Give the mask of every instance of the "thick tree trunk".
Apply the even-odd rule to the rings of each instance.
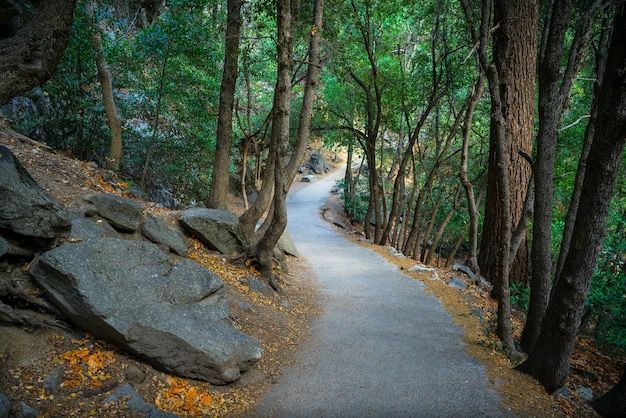
[[[589,403],[594,409],[604,417],[611,418],[619,418],[626,415],[626,367],[619,382],[610,390],[605,394]]]
[[[227,199],[229,188],[229,171],[233,132],[232,126],[235,88],[238,72],[238,67],[240,32],[242,23],[241,12],[243,0],[228,0],[228,4],[224,67],[221,84],[217,128],[215,157],[212,172],[212,180],[208,206],[219,209],[227,209]]]
[[[568,209],[555,275],[555,277],[559,277],[567,255],[571,241],[572,234],[580,200],[580,195],[585,174],[586,162],[593,139],[597,117],[598,99],[598,92],[604,76],[610,35],[610,22],[606,18],[602,26],[604,29],[601,34],[596,53],[596,82],[594,86],[594,90],[593,101],[591,109],[591,116],[586,128],[583,145],[574,184],[572,195]]]
[[[600,1],[596,1],[586,12],[580,20],[570,49],[566,71],[561,77],[565,38],[569,25],[571,10],[571,0],[553,0],[548,11],[549,18],[544,29],[539,66],[539,123],[536,160],[534,165],[535,193],[532,253],[531,295],[526,325],[523,332],[521,344],[525,352],[531,352],[537,340],[544,315],[548,305],[551,285],[552,263],[551,242],[552,244],[553,178],[559,125],[564,111],[568,104],[573,83],[581,65],[589,39],[590,22],[600,9]]]
[[[512,334],[510,292],[509,282],[510,278],[510,267],[509,258],[513,225],[510,221],[512,215],[510,171],[509,166],[511,159],[510,150],[511,144],[507,136],[507,126],[511,123],[507,119],[504,111],[506,107],[503,100],[508,99],[505,80],[512,84],[511,79],[500,80],[501,68],[497,66],[499,60],[501,64],[505,57],[500,55],[492,64],[489,60],[487,51],[491,22],[490,2],[482,2],[479,51],[479,60],[488,80],[491,99],[490,157],[493,161],[489,168],[489,177],[494,177],[496,181],[494,187],[497,191],[498,200],[491,203],[494,207],[493,211],[499,215],[491,222],[499,222],[499,226],[493,230],[494,236],[490,237],[494,260],[493,272],[494,290],[498,302],[497,333],[504,345],[512,361],[517,361],[520,356],[516,349]],[[507,5],[496,3],[496,9]],[[508,35],[505,30],[500,36]],[[503,51],[494,51],[494,56],[499,52]]]
[[[507,153],[510,159],[507,163],[511,198],[510,217],[505,218],[499,208],[502,192],[497,175],[499,162],[495,153],[496,145],[492,136],[490,147],[488,182],[485,216],[480,246],[479,261],[481,272],[490,280],[494,282],[498,251],[496,239],[504,228],[503,222],[509,222],[511,228],[515,228],[520,219],[525,199],[526,188],[530,175],[530,167],[517,152],[521,150],[531,155],[533,138],[534,114],[534,103],[537,41],[538,7],[537,0],[494,0],[494,23],[497,28],[494,33],[493,57],[500,79],[499,87],[502,100],[502,111],[505,125]],[[511,280],[517,282],[525,282],[528,276],[528,250],[525,240],[520,247],[516,260],[511,270]]]
[[[595,268],[597,256],[600,250],[613,189],[626,139],[626,49],[626,16],[619,10],[615,22],[604,78],[598,97],[598,117],[593,141],[588,158],[585,178],[582,188],[579,208],[572,236],[571,245],[562,272],[556,281],[537,342],[527,361],[518,368],[537,378],[550,393],[563,386],[568,375],[572,351],[580,323],[589,287]]]
[[[46,82],[54,73],[67,45],[72,26],[76,0],[49,0],[38,3],[41,10],[22,28],[13,37],[0,40],[0,93],[0,105],[5,104],[12,98]]]

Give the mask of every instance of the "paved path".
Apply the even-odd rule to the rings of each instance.
[[[423,292],[424,284],[399,273],[396,267],[376,253],[347,241],[319,217],[319,209],[324,203],[338,173],[334,173],[302,188],[288,199],[289,231],[299,250],[313,266],[321,293],[323,313],[313,323],[310,337],[303,345],[296,365],[285,370],[283,376],[256,408],[254,416],[291,417],[455,417],[503,416],[497,392],[488,387],[484,366],[464,352],[463,330],[452,322],[452,317],[434,297]]]

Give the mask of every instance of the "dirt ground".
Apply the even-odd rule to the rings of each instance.
[[[230,317],[237,328],[261,340],[264,356],[234,384],[221,387],[174,377],[158,371],[112,345],[97,339],[48,314],[35,311],[29,306],[19,306],[24,312],[49,320],[57,319],[58,325],[29,330],[10,324],[0,314],[0,388],[11,400],[15,413],[21,401],[37,409],[42,417],[73,416],[99,416],[142,417],[146,414],[133,411],[124,402],[102,403],[122,383],[131,383],[146,401],[162,410],[185,416],[243,416],[280,376],[282,369],[294,361],[294,354],[307,334],[311,320],[319,311],[314,280],[305,260],[290,257],[281,276],[287,296],[266,296],[250,291],[240,278],[259,274],[243,260],[232,260],[207,250],[194,241],[190,253],[192,258],[211,269],[225,281],[231,306]],[[588,339],[580,338],[573,361],[574,372],[568,382],[568,396],[550,396],[533,380],[515,371],[502,352],[493,333],[496,307],[485,291],[473,286],[462,292],[435,281],[424,281],[466,331],[468,351],[485,364],[494,385],[502,392],[505,406],[521,416],[596,416],[577,392],[580,387],[591,387],[595,396],[605,392],[618,381],[624,359],[612,358],[600,353]],[[0,129],[0,144],[7,145],[42,187],[67,208],[79,209],[84,195],[95,192],[109,192],[128,195],[128,185],[118,178],[108,178],[104,171],[67,157]],[[351,227],[342,210],[339,196],[335,195],[328,200],[323,216],[354,241],[362,237],[359,229]],[[11,276],[28,280],[23,269],[32,260],[15,258],[0,260],[0,281]],[[402,270],[408,270],[416,261],[394,257],[384,248],[359,241],[386,256]],[[178,213],[163,209],[152,203],[142,202],[148,212],[170,221],[177,219]],[[45,390],[46,380],[60,371],[62,379],[57,394]],[[453,273],[438,268],[439,276],[445,280]],[[241,211],[241,204],[234,199],[231,209]],[[482,313],[483,321],[470,312],[478,308]],[[516,320],[516,330],[521,331],[522,321]],[[32,288],[33,295],[38,295],[39,289]]]

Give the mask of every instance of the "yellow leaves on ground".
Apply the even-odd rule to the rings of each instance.
[[[246,268],[237,267],[231,263],[224,257],[210,253],[202,243],[196,239],[192,238],[188,256],[193,260],[211,271],[219,277],[225,282],[236,287],[240,290],[246,292],[249,290],[247,286],[243,285],[241,279],[251,276],[259,277],[260,273],[250,265],[250,260],[246,260]]]
[[[206,416],[211,414],[215,409],[220,407],[224,401],[220,396],[210,394],[208,390],[209,384],[196,382],[193,384],[188,380],[167,375],[166,380],[167,385],[161,384],[162,389],[157,394],[155,400],[155,404],[159,409],[184,416]]]
[[[109,366],[115,362],[114,351],[103,350],[101,346],[96,344],[91,346],[84,345],[86,341],[71,340],[73,342],[83,346],[81,348],[63,353],[60,357],[69,362],[63,383],[70,388],[83,387],[89,384],[94,387],[98,387],[102,386],[102,382],[112,377],[105,370]]]

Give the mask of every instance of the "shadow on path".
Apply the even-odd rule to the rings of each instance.
[[[316,283],[320,290],[322,314],[313,321],[310,338],[302,345],[295,367],[286,368],[282,377],[255,408],[254,416],[290,417],[475,417],[484,416],[499,417],[505,415],[499,404],[499,394],[489,386],[484,366],[464,352],[463,330],[452,322],[452,317],[433,296],[424,293],[424,284],[400,273],[396,267],[374,252],[346,240],[319,217],[319,209],[324,203],[335,180],[344,173],[340,169],[292,194],[288,201],[289,224],[288,229],[300,252],[311,265],[317,277]]]

